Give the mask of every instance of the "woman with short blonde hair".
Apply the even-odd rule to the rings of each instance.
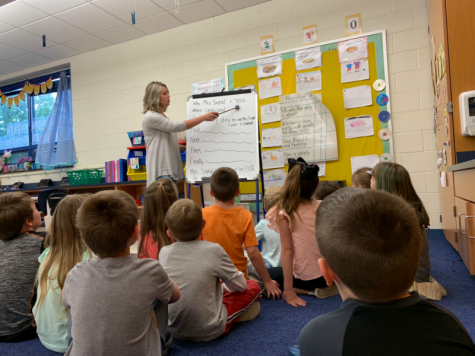
[[[147,186],[159,179],[170,179],[176,182],[185,178],[181,160],[180,152],[186,149],[185,145],[179,146],[176,134],[178,132],[187,130],[192,128],[204,121],[214,121],[220,114],[216,112],[212,112],[180,122],[169,119],[165,114],[167,108],[170,104],[170,94],[167,86],[163,83],[154,81],[149,83],[146,88],[143,100],[143,113],[145,114],[142,123],[142,129],[144,133],[146,146]]]

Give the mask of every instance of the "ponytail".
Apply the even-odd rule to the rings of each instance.
[[[171,180],[165,179],[161,179],[151,184],[145,191],[145,199],[143,211],[143,215],[141,221],[141,238],[139,243],[138,252],[138,257],[155,258],[155,256],[149,256],[144,245],[148,236],[152,237],[154,243],[156,243],[159,251],[164,246],[170,245],[172,242],[166,233],[168,228],[165,222],[165,217],[168,210],[175,201],[177,200],[178,194],[176,186]]]

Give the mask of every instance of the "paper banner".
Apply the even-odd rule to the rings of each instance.
[[[17,96],[13,98],[14,100],[15,105],[18,106],[19,106],[20,99],[19,96]]]
[[[43,94],[46,93],[47,89],[46,83],[43,83],[39,86],[41,87],[41,91]]]
[[[48,80],[38,85],[36,85],[26,82],[23,86],[22,90],[16,96],[10,97],[5,96],[0,90],[1,99],[0,104],[3,105],[7,104],[10,109],[13,104],[19,106],[21,101],[25,101],[25,94],[32,94],[37,95],[41,93],[44,94],[50,89],[53,88],[53,82],[50,77]]]
[[[13,103],[13,98],[8,98],[7,101],[7,105],[10,109],[12,107]]]
[[[24,101],[25,100],[25,96],[24,91],[21,91],[19,94],[19,96],[20,100]]]
[[[6,96],[2,96],[1,100],[0,104],[1,102],[1,105],[4,105],[6,103],[7,99],[7,97]]]
[[[53,86],[53,82],[51,78],[49,78],[46,83],[48,89],[51,89]]]
[[[40,85],[35,85],[34,88],[34,94],[37,95],[39,94],[40,90]]]

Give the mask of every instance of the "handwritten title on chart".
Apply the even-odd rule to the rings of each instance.
[[[252,102],[252,94],[245,94],[237,96],[229,96],[210,98],[191,99],[189,103],[188,117],[192,119],[210,112],[222,113],[215,121],[203,122],[187,132],[187,180],[198,181],[210,177],[215,170],[221,167],[229,167],[235,170],[241,178],[246,177],[257,176],[258,166],[257,129],[255,107]],[[238,104],[240,109],[223,112],[233,108]]]

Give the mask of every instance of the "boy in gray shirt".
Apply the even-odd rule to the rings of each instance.
[[[121,191],[104,191],[95,194],[85,201],[78,212],[77,223],[85,242],[99,258],[78,263],[69,273],[64,285],[62,303],[70,310],[72,342],[65,355],[113,355],[117,356],[134,355],[161,355],[160,334],[156,324],[164,321],[155,319],[152,308],[155,299],[164,304],[176,302],[180,297],[180,292],[176,284],[171,280],[158,261],[151,259],[140,259],[130,255],[130,246],[135,243],[137,235],[138,208],[131,196]]]
[[[205,224],[200,207],[190,200],[183,199],[174,203],[167,213],[165,221],[168,227],[168,236],[176,243],[162,248],[159,254],[159,259],[167,272],[179,286],[182,293],[182,299],[173,305],[169,306],[169,330],[175,338],[196,341],[210,341],[229,331],[233,323],[256,301],[260,299],[260,288],[257,282],[253,280],[245,280],[243,273],[238,270],[220,245],[211,242],[199,240],[202,229]],[[220,280],[223,282],[224,296]]]
[[[0,269],[1,273],[0,284],[0,342],[18,342],[27,340],[37,337],[36,329],[32,324],[33,319],[29,312],[36,275],[39,265],[38,258],[42,251],[43,239],[28,232],[37,229],[41,223],[41,216],[31,198],[26,193],[14,192],[0,195]]]

